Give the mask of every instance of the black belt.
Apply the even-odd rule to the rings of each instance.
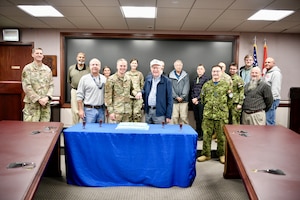
[[[156,106],[148,106],[149,109],[156,109]]]
[[[252,114],[263,111],[264,110],[258,110],[252,111],[248,110],[244,110],[244,112],[248,114]]]
[[[99,109],[104,108],[104,105],[96,106],[90,105],[86,105],[85,103],[84,107],[91,108]]]

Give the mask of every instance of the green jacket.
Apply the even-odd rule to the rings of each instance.
[[[227,122],[228,124],[229,110],[228,106],[229,98],[229,91],[233,91],[230,85],[226,81],[222,80],[215,85],[213,81],[214,80],[210,80],[204,84],[202,88],[200,96],[202,104],[204,105],[203,118],[205,118],[215,120],[224,120],[226,124]]]

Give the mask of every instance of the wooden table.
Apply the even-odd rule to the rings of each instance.
[[[300,198],[300,158],[299,154],[300,150],[300,135],[282,126],[264,126],[242,125],[225,125],[224,129],[227,140],[226,151],[226,162],[224,168],[224,178],[242,178],[250,199],[259,199],[264,200],[287,199],[291,200]],[[285,176],[261,172],[254,172],[254,169],[280,169],[285,172]],[[246,132],[247,137],[243,135],[243,131]]]
[[[56,162],[56,166],[47,166],[48,161],[54,148],[57,144],[58,139],[63,127],[63,124],[59,122],[33,122],[11,121],[0,121],[0,198],[7,200],[32,199],[32,198],[46,167],[50,168],[49,171],[60,169],[59,161]],[[36,167],[32,169],[26,169],[21,167],[8,169],[7,166],[14,162],[35,162]],[[37,134],[32,134],[32,131],[41,131]],[[50,126],[50,131],[46,128]]]

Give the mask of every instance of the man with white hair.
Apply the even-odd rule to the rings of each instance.
[[[265,112],[267,112],[271,107],[273,102],[273,98],[270,86],[265,82],[262,80],[261,75],[261,71],[259,67],[255,67],[251,69],[251,78],[250,82],[245,85],[245,87],[244,91],[245,97],[242,110],[243,110],[242,115],[242,124],[253,125],[266,125],[266,116]]]
[[[190,85],[189,76],[187,72],[183,70],[183,62],[180,60],[176,60],[174,63],[174,70],[173,70],[169,73],[169,77],[172,83],[173,106],[172,120],[174,124],[189,124],[188,115],[188,109],[189,95]]]
[[[143,98],[144,102],[145,118],[147,124],[152,124],[170,123],[172,114],[173,99],[172,98],[172,84],[170,80],[166,76],[162,75],[162,62],[154,58],[150,63],[151,76],[150,74],[146,78],[143,90]]]

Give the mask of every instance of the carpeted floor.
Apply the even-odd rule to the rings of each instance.
[[[223,178],[224,165],[220,164],[218,160],[214,159],[201,163],[197,162],[196,167],[197,175],[191,187],[187,188],[181,188],[177,187],[167,188],[141,187],[80,187],[66,184],[64,155],[62,155],[62,178],[53,178],[43,177],[36,192],[34,199],[39,200],[45,199],[50,200],[99,200],[97,199],[106,200],[195,200],[211,200],[209,199],[216,200],[224,199],[235,200],[233,199],[240,200],[248,199],[248,196],[244,187],[242,180],[236,179],[229,180]],[[198,147],[202,147],[202,143],[198,141]],[[212,149],[216,148],[216,145],[212,143]]]

